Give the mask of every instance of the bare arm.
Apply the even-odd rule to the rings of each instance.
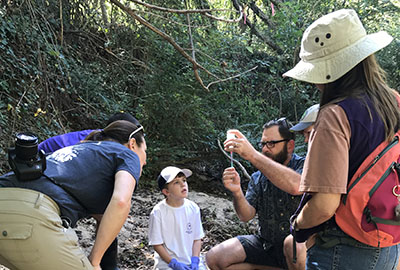
[[[256,212],[255,208],[249,204],[244,195],[240,185],[240,178],[237,172],[234,167],[226,168],[223,174],[223,183],[226,188],[232,192],[233,198],[233,204],[236,212],[240,220],[246,222],[250,220],[255,216]]]
[[[128,216],[131,205],[131,198],[136,182],[131,174],[125,171],[118,171],[115,176],[115,181],[113,194],[101,220],[96,237],[96,239],[89,258],[93,266],[99,266],[102,256],[112,242],[118,234]]]
[[[168,264],[169,264],[172,259],[172,258],[167,251],[163,244],[159,244],[161,245],[153,245],[154,250],[157,252],[162,259],[163,260]]]
[[[311,228],[320,224],[330,219],[335,213],[340,203],[341,194],[323,193],[315,193],[311,199],[306,203],[302,210],[297,217],[296,221],[298,228],[303,229]]]
[[[236,138],[225,141],[224,146],[226,151],[232,151],[238,154],[243,158],[250,162],[277,187],[286,192],[292,195],[299,195],[303,194],[299,190],[301,175],[292,169],[275,161],[268,157],[264,155],[255,149],[241,132],[237,130],[233,130],[229,131],[236,135]],[[234,146],[234,148],[229,148],[230,146]]]
[[[202,244],[202,240],[200,239],[196,240],[194,240],[192,250],[192,256],[194,256],[199,257],[201,249]]]

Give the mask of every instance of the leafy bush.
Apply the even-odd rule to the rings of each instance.
[[[42,139],[68,131],[102,127],[109,115],[120,110],[134,114],[143,124],[147,133],[148,153],[148,164],[145,168],[144,177],[154,179],[163,166],[171,164],[192,168],[199,179],[211,179],[213,187],[225,167],[229,164],[218,148],[217,140],[224,141],[227,128],[239,128],[254,145],[260,138],[262,125],[268,120],[284,116],[294,122],[298,121],[304,110],[317,102],[319,93],[312,85],[288,79],[283,79],[282,74],[297,62],[302,31],[317,17],[338,8],[356,8],[370,33],[382,28],[391,33],[396,39],[388,48],[379,53],[382,66],[388,71],[390,85],[399,89],[400,75],[399,24],[398,9],[389,2],[378,1],[382,5],[377,9],[374,1],[320,1],[286,1],[276,8],[276,14],[272,18],[269,4],[264,1],[241,1],[249,6],[255,2],[271,20],[273,27],[266,24],[250,10],[246,9],[249,18],[255,27],[251,30],[239,24],[228,24],[200,16],[191,16],[194,24],[208,26],[192,28],[197,60],[211,72],[224,79],[257,66],[256,70],[214,85],[207,92],[195,79],[192,65],[167,42],[114,6],[107,4],[108,22],[104,22],[98,1],[62,1],[62,12],[60,16],[60,1],[29,0],[25,1],[10,1],[0,4],[0,132],[0,171],[5,172],[9,169],[6,163],[6,150],[13,142],[13,136],[17,131],[32,130]],[[190,42],[185,25],[187,16],[168,14],[168,21],[145,11],[142,6],[137,6],[141,16],[158,26],[185,49]],[[152,1],[153,5],[184,9],[183,1]],[[202,6],[225,7],[225,2],[192,1],[190,9]],[[269,37],[281,51],[280,53],[259,37]],[[201,76],[206,84],[216,79],[199,70]],[[297,151],[304,153],[306,148],[299,137]],[[249,163],[243,162],[250,173],[255,169]],[[207,185],[203,180],[198,182],[199,187]]]

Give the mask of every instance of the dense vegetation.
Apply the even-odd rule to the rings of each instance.
[[[217,146],[217,139],[224,141],[226,129],[239,128],[253,143],[259,139],[262,124],[269,119],[285,116],[295,123],[306,108],[318,101],[318,94],[313,86],[284,78],[280,76],[297,62],[302,31],[314,20],[323,14],[342,8],[355,8],[370,33],[384,29],[395,37],[395,41],[378,55],[381,63],[389,75],[388,80],[393,88],[400,89],[400,17],[398,0],[324,1],[307,0],[269,1],[185,0],[152,0],[150,6],[138,1],[70,0],[8,0],[0,3],[0,158],[0,171],[7,172],[7,147],[12,146],[15,132],[29,130],[37,134],[41,140],[57,134],[82,129],[103,127],[109,115],[119,111],[131,112],[143,123],[147,135],[148,161],[144,174],[145,178],[154,179],[156,173],[168,163],[192,168],[200,179],[217,179],[227,163]],[[204,84],[196,79],[193,66],[173,44],[118,7],[116,3],[129,4],[135,14],[167,35],[190,56],[195,56],[195,60],[206,69],[196,69]],[[210,12],[213,16],[225,18],[220,21],[197,13],[179,13],[175,10],[191,10],[195,9],[230,9]],[[227,22],[239,17],[239,6],[243,8],[242,18],[237,22]],[[205,87],[214,81],[220,79],[234,77]],[[298,151],[305,151],[300,142]],[[167,12],[153,6],[168,8]],[[254,169],[245,163],[250,172]]]

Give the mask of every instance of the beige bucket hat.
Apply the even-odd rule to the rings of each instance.
[[[318,19],[307,28],[304,33],[302,38],[300,54],[299,54],[301,61],[292,69],[283,74],[284,77],[289,77],[311,83],[320,84],[324,84],[332,82],[340,78],[367,57],[388,45],[393,39],[387,32],[383,31],[368,35],[355,11],[351,9],[343,9],[328,14]]]

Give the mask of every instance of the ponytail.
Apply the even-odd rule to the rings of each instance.
[[[134,131],[141,127],[140,125],[136,125],[128,121],[124,120],[119,120],[113,122],[106,127],[102,130],[96,130],[90,133],[85,139],[87,141],[114,141],[123,144],[127,143],[129,139],[130,134]],[[143,130],[138,131],[133,137],[136,141],[139,147],[144,140],[144,135]]]

